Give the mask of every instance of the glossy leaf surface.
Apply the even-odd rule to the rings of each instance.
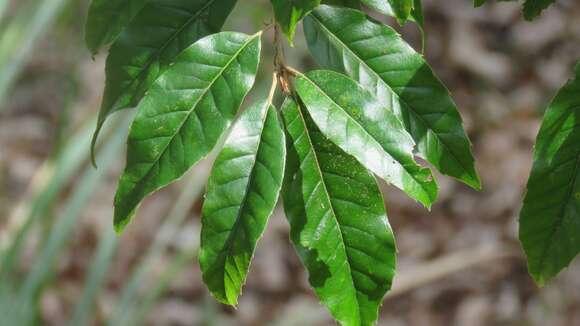
[[[120,231],[131,217],[141,200],[147,195],[179,178],[194,164],[210,152],[216,144],[237,113],[241,103],[254,82],[260,55],[260,33],[250,36],[233,32],[225,32],[205,37],[187,49],[176,59],[174,64],[156,81],[139,105],[137,114],[129,133],[126,168],[120,180],[115,199],[115,227]]]
[[[265,101],[261,101],[245,111],[235,125],[215,163],[209,180],[207,192],[202,211],[202,224],[200,262],[203,278],[209,289],[218,300],[229,305],[236,305],[238,296],[245,281],[256,244],[263,232],[276,204],[283,179],[286,152],[283,133],[275,108]]]
[[[520,217],[520,227],[519,236],[528,259],[529,271],[538,284],[542,285],[570,263],[580,251],[580,64],[575,71],[576,77],[560,90],[546,112],[535,146],[534,163],[527,187],[527,191]]]
[[[433,73],[421,55],[413,50],[393,29],[371,19],[359,10],[321,6],[305,19],[304,24],[306,36],[310,50],[317,62],[323,66],[347,74],[376,95],[383,103],[387,103],[400,118],[417,144],[418,154],[432,164],[444,174],[452,176],[475,188],[480,188],[480,181],[474,167],[474,161],[469,140],[466,135],[457,108],[448,91]]]
[[[93,145],[104,122],[111,113],[126,108],[136,106],[157,78],[161,74],[172,64],[180,53],[202,37],[219,32],[236,1],[230,0],[149,0],[147,4],[133,20],[112,46],[106,64],[106,84],[94,138]]]
[[[321,0],[270,0],[273,7],[276,20],[281,27],[283,32],[288,38],[292,42],[295,32],[297,24],[313,9],[321,3]]]
[[[89,9],[85,31],[85,39],[87,46],[93,55],[97,54],[100,48],[113,42],[121,32],[146,4],[147,0],[93,0]]]
[[[346,154],[324,137],[309,117],[305,109],[300,107],[293,100],[289,99],[285,102],[282,112],[287,132],[288,155],[287,170],[283,191],[284,209],[291,225],[291,238],[304,264],[309,272],[309,282],[322,302],[343,326],[375,325],[378,314],[378,309],[386,292],[390,289],[395,270],[396,258],[395,240],[388,222],[382,196],[373,176],[352,157]]]
[[[414,142],[402,124],[391,110],[384,104],[379,102],[374,96],[351,79],[336,72],[319,70],[311,72],[296,79],[295,84],[296,89],[315,123],[326,136],[348,154],[352,155],[367,168],[388,182],[402,190],[414,199],[429,207],[437,199],[437,186],[429,169],[420,167],[414,160],[413,153]]]

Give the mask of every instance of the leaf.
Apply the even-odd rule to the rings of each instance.
[[[292,43],[297,25],[309,12],[320,4],[322,0],[270,0],[273,7],[276,20],[289,40]]]
[[[523,10],[524,18],[529,21],[533,20],[539,16],[543,10],[547,8],[555,2],[555,0],[526,0],[524,4]],[[486,0],[474,0],[474,7],[479,7],[486,3]],[[497,0],[504,2],[513,2],[517,0]]]
[[[395,1],[375,0],[359,0],[364,4],[378,12],[384,15],[390,16],[399,19],[403,18],[393,9],[393,5],[389,4]],[[422,32],[424,25],[423,13],[422,9],[421,0],[412,0],[413,7],[410,13],[406,15],[406,16],[402,22],[403,24],[407,19],[411,19],[418,24]]]
[[[136,116],[129,133],[127,155],[127,164],[119,183],[115,200],[115,226],[118,232],[128,223],[141,200],[149,194],[181,177],[188,169],[211,151],[235,116],[241,103],[253,84],[257,70],[260,54],[260,32],[252,36],[233,32],[225,32],[205,37],[187,49],[175,60],[175,64],[159,77],[139,105]]]
[[[411,15],[412,20],[416,22],[419,27],[422,37],[422,41],[424,44],[425,32],[424,19],[422,1],[420,0],[414,0],[414,6]]]
[[[580,251],[580,63],[575,69],[575,77],[559,91],[547,110],[536,142],[534,154],[534,163],[528,183],[522,210],[520,214],[520,224],[519,237],[528,259],[529,271],[538,284],[542,285],[557,274],[570,263]]]
[[[148,0],[93,0],[89,9],[85,31],[85,39],[87,46],[93,55],[96,55],[101,48],[113,42],[121,32],[145,5]]]
[[[269,218],[275,208],[283,178],[286,152],[283,132],[274,107],[266,101],[261,101],[245,111],[235,125],[214,165],[208,184],[207,192],[202,211],[202,224],[200,262],[203,278],[209,289],[220,302],[235,306],[247,273],[258,240],[263,233]]]
[[[339,6],[359,9],[360,5],[359,0],[324,0],[320,3],[335,6]]]
[[[411,197],[429,208],[436,199],[437,195],[437,186],[429,169],[423,168],[415,162],[412,154],[414,144],[412,139],[394,113],[384,104],[379,102],[374,96],[348,77],[338,73],[329,71],[314,71],[295,79],[295,87],[312,118],[325,136],[347,153],[353,156],[368,169],[395,186],[401,189]]]
[[[384,0],[361,0],[361,2],[378,12],[388,16],[398,18],[398,17],[393,8],[389,3]],[[417,23],[423,32],[424,26],[424,19],[422,11],[422,5],[420,0],[413,0],[413,8],[411,12],[409,17],[404,20],[411,19]]]
[[[388,222],[382,196],[374,178],[352,157],[343,152],[323,136],[309,117],[305,109],[299,108],[295,101],[289,98],[283,106],[282,112],[287,132],[288,159],[283,194],[284,208],[291,227],[291,238],[302,260],[309,272],[309,281],[323,304],[327,306],[334,318],[344,325],[374,325],[378,315],[378,308],[386,292],[390,289],[395,272],[396,258],[395,240]]]
[[[94,148],[100,129],[109,115],[121,109],[136,106],[157,78],[172,64],[180,53],[202,37],[219,32],[236,1],[231,0],[149,0],[147,4],[121,35],[111,48],[106,65],[106,83],[103,98],[93,139],[92,148]]]
[[[538,17],[544,9],[548,8],[549,6],[555,2],[555,0],[526,0],[524,4],[523,10],[524,16],[526,20],[532,20]]]
[[[479,7],[486,3],[486,0],[473,0],[474,6],[475,7]]]
[[[414,21],[417,25],[421,34],[421,38],[422,44],[421,48],[424,49],[425,37],[424,19],[421,0],[413,0],[414,6],[412,10],[408,19]],[[391,17],[397,18],[397,16],[390,4],[384,0],[361,0],[364,4],[378,12]]]
[[[371,91],[384,103],[393,108],[417,144],[418,154],[432,164],[444,174],[455,177],[476,189],[480,189],[480,181],[475,169],[469,141],[462,126],[462,121],[457,109],[447,90],[434,74],[421,55],[417,53],[391,28],[368,18],[364,13],[351,9],[322,6],[304,20],[305,33],[311,53],[322,66],[347,74]]]
[[[398,21],[401,25],[405,23],[409,18],[414,7],[414,0],[388,0],[389,3]]]

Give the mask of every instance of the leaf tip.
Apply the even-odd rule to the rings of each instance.
[[[423,205],[428,211],[431,211],[432,205],[436,202],[437,196],[437,189],[435,189],[435,192],[430,194],[427,194],[427,197],[425,197],[421,196],[421,198],[417,198],[417,201]]]
[[[210,289],[210,294],[220,303],[231,307],[237,310],[238,308],[238,303],[237,296],[231,296],[231,297],[225,293],[222,293],[216,292]]]
[[[288,41],[288,43],[293,49],[294,45],[294,33],[290,33],[292,34],[285,34]]]
[[[95,61],[95,57],[97,56],[99,51],[99,47],[98,46],[93,44],[88,41],[87,40],[86,45],[88,50],[91,56],[91,58],[94,62]]]
[[[546,284],[548,280],[545,276],[540,274],[534,273],[530,273],[531,276],[535,283],[539,288],[543,288]]]
[[[99,119],[96,126],[95,131],[94,131],[91,139],[90,150],[90,158],[92,166],[96,169],[98,167],[96,161],[96,155],[95,150],[98,137],[99,134],[104,122],[103,120]]]
[[[98,167],[96,161],[96,156],[94,146],[91,146],[90,151],[90,156],[91,164],[94,169],[98,169]]]
[[[474,170],[473,172],[468,175],[468,176],[461,179],[462,183],[463,182],[470,187],[477,191],[481,191],[482,190],[482,186],[481,179],[477,172]]]
[[[114,223],[113,225],[115,233],[119,236],[120,235],[123,233],[125,226],[124,224],[115,222]]]
[[[115,207],[115,211],[113,220],[113,224],[115,232],[119,235],[123,232],[130,220],[133,214],[133,213],[127,215],[123,214],[119,214],[118,207]]]

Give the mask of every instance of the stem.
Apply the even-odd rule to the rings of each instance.
[[[299,71],[291,66],[285,65],[284,68],[286,71],[286,73],[294,77],[298,76],[302,76],[303,74]]]
[[[275,22],[274,29],[274,43],[275,49],[274,62],[274,66],[282,91],[287,94],[292,94],[292,84],[289,77],[295,76],[295,69],[290,68],[286,65],[284,49],[280,32],[279,25]]]
[[[268,105],[271,105],[273,101],[273,97],[274,97],[278,82],[278,75],[276,71],[273,74],[272,79],[272,83],[268,97],[268,99],[267,101]]]

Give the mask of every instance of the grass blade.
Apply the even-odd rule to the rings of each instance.
[[[49,210],[51,205],[62,190],[69,182],[88,158],[88,153],[87,149],[90,143],[91,135],[91,128],[87,126],[95,123],[91,118],[91,122],[81,127],[81,131],[72,137],[72,142],[53,160],[47,161],[40,169],[31,186],[31,195],[26,197],[21,203],[17,205],[11,217],[9,226],[1,236],[0,247],[0,279],[6,279],[14,268],[16,258],[20,255],[23,243],[35,222]]]
[[[104,283],[118,243],[116,234],[111,226],[103,236],[96,253],[93,261],[88,269],[89,273],[86,278],[84,290],[80,300],[76,306],[70,323],[71,326],[88,325],[93,313],[93,307],[99,290]]]
[[[53,274],[54,263],[60,251],[64,248],[70,235],[80,216],[83,209],[86,205],[95,189],[99,185],[102,178],[106,173],[106,169],[96,170],[91,167],[87,167],[86,171],[75,188],[72,195],[65,204],[62,213],[56,222],[46,242],[42,245],[42,249],[31,271],[27,276],[19,295],[18,300],[23,306],[28,306],[30,302],[34,302],[38,295],[42,287]],[[129,119],[125,119],[122,121],[125,128],[118,128],[111,137],[104,147],[101,154],[104,167],[117,158],[122,147],[126,136]]]
[[[2,102],[4,97],[32,51],[34,45],[41,35],[46,32],[57,16],[60,12],[66,0],[44,0],[42,3],[26,8],[18,14],[15,17],[7,26],[0,40],[0,102]],[[2,4],[1,2],[6,0],[0,0],[0,11]],[[29,9],[35,10],[30,14]],[[0,106],[0,109],[6,106]]]

